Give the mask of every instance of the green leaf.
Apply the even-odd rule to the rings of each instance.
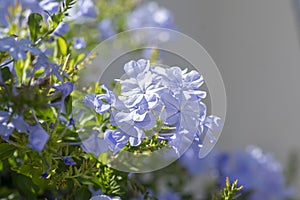
[[[58,37],[57,40],[57,46],[58,50],[61,55],[66,56],[68,52],[68,46],[66,41],[62,37]]]
[[[25,199],[36,199],[36,196],[35,187],[32,182],[30,178],[24,175],[18,174],[13,174],[13,182],[15,189],[16,187],[21,196]]]
[[[11,73],[9,67],[5,67],[1,69],[1,72],[4,83],[5,82],[11,78]]]
[[[7,143],[4,143],[0,144],[0,160],[4,160],[8,158],[13,155],[14,151],[15,151],[15,147]]]
[[[89,191],[86,187],[84,187],[80,188],[79,190],[77,190],[76,194],[76,198],[74,199],[90,199],[91,197],[91,195]]]
[[[19,83],[22,83],[23,73],[24,64],[23,60],[19,60],[15,62],[14,65],[16,66],[14,66],[18,79]]]
[[[42,25],[43,21],[43,17],[39,14],[37,13],[34,13],[30,14],[30,15],[28,19],[28,25],[30,33],[30,34],[32,41],[36,41],[37,38],[41,30]]]

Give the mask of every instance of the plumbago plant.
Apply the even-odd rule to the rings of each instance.
[[[143,59],[126,63],[123,67],[128,78],[116,81],[114,92],[97,83],[92,83],[81,90],[75,90],[79,72],[93,58],[85,55],[83,48],[91,46],[91,41],[85,42],[82,37],[74,37],[75,31],[70,31],[86,21],[93,24],[100,20],[102,24],[106,17],[121,25],[114,28],[114,32],[123,31],[128,25],[120,17],[114,18],[116,12],[124,17],[129,10],[134,8],[137,2],[131,1],[121,10],[119,5],[110,4],[110,14],[97,15],[101,6],[95,6],[93,1],[81,1],[67,0],[59,2],[46,0],[39,2],[25,0],[18,2],[4,1],[1,14],[6,13],[1,19],[0,48],[0,197],[6,199],[156,199],[158,194],[154,194],[151,189],[140,184],[131,173],[116,170],[107,163],[105,157],[110,151],[114,156],[123,151],[138,153],[148,153],[163,148],[172,149],[177,156],[182,136],[187,136],[196,142],[200,148],[204,135],[214,140],[211,130],[221,128],[221,118],[207,114],[206,106],[202,101],[206,93],[199,88],[204,82],[203,77],[196,71],[183,70],[179,67],[163,68]],[[224,191],[218,198],[215,194],[214,198],[225,199],[236,199],[235,193],[241,189],[235,181],[232,185],[227,181]],[[140,13],[142,8],[153,14],[153,8],[158,8],[156,4],[151,3],[152,9],[145,6],[136,9],[135,14]],[[159,13],[170,15],[163,8]],[[107,8],[109,2],[101,1]],[[102,31],[102,38],[107,33]],[[159,199],[167,199],[170,197],[162,197]],[[72,109],[75,104],[77,109]]]

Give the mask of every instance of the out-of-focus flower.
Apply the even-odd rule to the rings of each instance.
[[[29,134],[28,132],[29,138],[29,147],[40,152],[42,151],[47,142],[49,138],[49,136],[47,132],[39,125],[29,126]]]
[[[218,152],[214,150],[204,158],[203,159],[199,159],[198,154],[199,148],[199,144],[197,141],[193,141],[193,142],[187,151],[181,156],[179,160],[182,165],[193,175],[201,174],[202,173],[214,175],[216,172],[216,163]]]
[[[98,30],[99,28],[100,32],[101,39],[106,39],[116,34],[115,30],[114,29],[113,23],[112,23],[111,19],[103,19],[98,25]]]
[[[98,196],[94,196],[89,200],[121,200],[121,198],[119,197],[112,197],[105,195],[96,195]]]
[[[47,14],[43,11],[46,11],[50,13],[54,13],[58,12],[59,6],[60,5],[57,1],[53,0],[44,0],[40,1],[36,0],[18,0],[17,2],[21,3],[23,11],[25,10],[30,11],[26,14],[33,13],[31,12],[42,14]],[[7,27],[8,25],[8,23],[5,16],[9,15],[9,6],[14,6],[16,2],[17,1],[7,0],[1,0],[0,7],[0,27]]]
[[[181,200],[181,196],[179,194],[172,191],[169,191],[165,192],[161,194],[160,194],[156,197],[160,200]]]
[[[45,179],[49,176],[48,172],[43,173],[41,176],[44,180]]]
[[[31,48],[32,43],[31,41],[27,39],[23,39],[19,40],[19,41],[12,37],[8,37],[0,39],[0,51],[8,52],[15,60],[18,60],[26,58],[26,52],[28,51],[32,53],[34,55],[38,55],[41,53],[39,49],[32,47]]]
[[[22,116],[18,116],[18,115],[12,117],[10,122],[8,122],[10,119],[10,115],[12,115],[8,112],[2,111],[0,111],[0,134],[4,140],[8,141],[9,139],[9,137],[15,129],[20,133],[27,133],[29,129],[29,124],[26,122],[24,120]]]
[[[79,38],[75,37],[74,40],[74,48],[80,50],[78,49],[82,49],[86,47],[86,42],[85,44],[84,38]]]
[[[71,166],[76,165],[76,162],[73,161],[71,157],[72,156],[67,156],[63,158],[64,164],[66,165],[70,165]]]
[[[63,82],[63,78],[60,72],[60,67],[54,63],[51,62],[45,54],[41,54],[33,61],[34,69],[31,75],[32,77],[36,71],[42,69],[44,69],[44,72],[40,75],[41,76],[37,79],[41,82],[46,79],[50,77],[48,76],[54,75],[59,81]]]
[[[76,23],[81,23],[85,21],[87,19],[93,19],[97,17],[97,11],[94,2],[91,0],[78,0],[71,10],[69,10],[69,15],[68,19]]]
[[[53,33],[54,35],[59,36],[60,36],[66,33],[70,30],[70,26],[66,23],[64,22],[63,22],[59,23],[59,24]]]
[[[230,179],[234,180],[238,179],[239,183],[244,186],[243,190],[251,192],[249,199],[252,200],[277,199],[285,199],[289,197],[293,194],[291,189],[285,186],[285,179],[283,174],[281,165],[275,160],[271,154],[267,154],[263,153],[261,149],[254,146],[250,146],[244,151],[238,151],[231,153],[222,153],[218,155],[217,159],[216,167],[219,172],[218,180],[220,184],[224,184],[225,177],[230,177]]]
[[[58,91],[60,91],[62,95],[62,99],[64,99],[71,94],[74,89],[74,84],[71,82],[68,82],[64,83],[60,85],[54,86],[54,88]]]
[[[48,11],[50,13],[57,13],[59,11],[59,7],[60,5],[57,1],[49,0],[43,0],[38,3],[41,8],[42,9]]]
[[[96,8],[93,1],[91,0],[78,0],[78,2],[79,12],[81,16],[86,17],[94,18],[97,17],[97,12],[95,8]]]
[[[173,17],[170,11],[165,8],[161,7],[160,8],[156,2],[148,2],[150,3],[143,4],[130,13],[127,18],[127,25],[129,29],[141,28],[146,27],[152,27],[169,28],[173,28]]]

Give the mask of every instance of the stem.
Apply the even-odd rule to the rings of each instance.
[[[8,62],[4,63],[1,65],[0,66],[1,69],[2,67],[11,63],[15,60],[13,59],[9,60]]]

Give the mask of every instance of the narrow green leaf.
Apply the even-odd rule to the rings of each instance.
[[[43,21],[43,17],[39,14],[37,13],[34,13],[30,14],[30,15],[28,19],[28,25],[30,33],[30,34],[32,41],[36,41],[37,38],[41,30],[42,25]]]
[[[62,37],[58,37],[57,40],[57,46],[58,50],[61,55],[66,56],[68,52],[68,46],[66,41]]]
[[[4,160],[8,158],[13,155],[14,151],[15,151],[15,147],[7,143],[4,143],[0,144],[0,160]]]

